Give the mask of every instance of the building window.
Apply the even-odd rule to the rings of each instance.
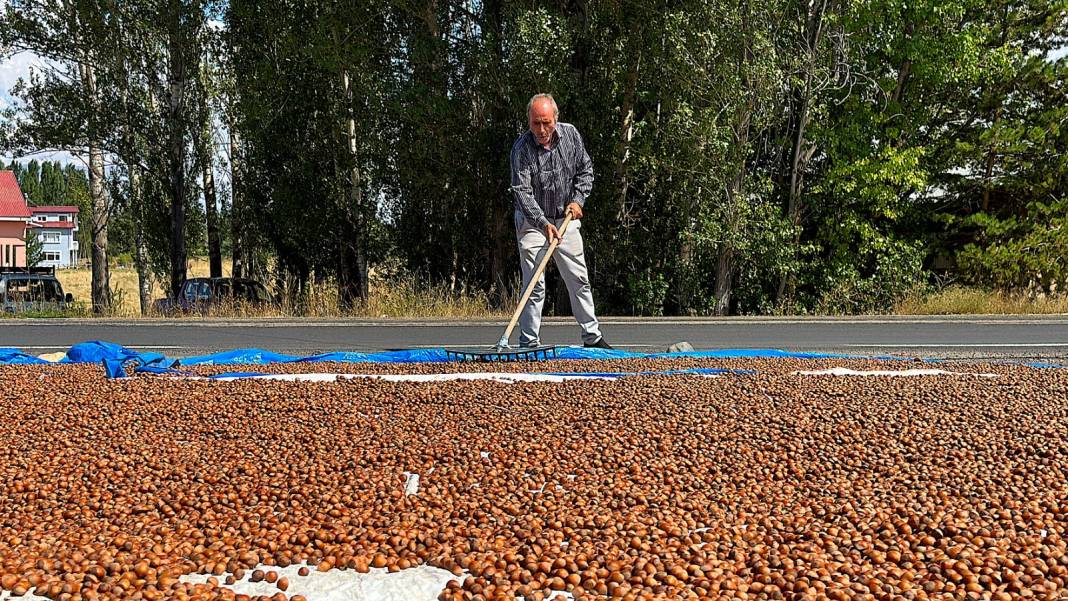
[[[43,252],[43,261],[58,262],[60,259],[60,252]]]
[[[42,236],[42,243],[59,243],[61,240],[61,235],[57,232],[45,232]]]
[[[11,266],[11,245],[4,245],[4,265]]]
[[[64,215],[62,215],[58,217],[58,221],[64,222],[68,221],[68,216]]]

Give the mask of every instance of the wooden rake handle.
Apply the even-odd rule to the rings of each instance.
[[[568,211],[562,224],[559,230],[559,238],[552,241],[532,276],[517,306],[505,331],[497,345],[498,348],[502,348],[507,347],[510,336],[517,323],[520,316],[534,289],[542,275],[546,267],[548,262],[562,239],[568,226],[572,219],[572,213]]]

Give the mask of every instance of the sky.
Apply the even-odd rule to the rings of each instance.
[[[42,60],[33,53],[25,52],[8,57],[0,55],[0,110],[14,106],[10,91],[18,79],[28,77],[32,66],[41,64]],[[32,159],[59,161],[64,164],[75,162],[81,165],[82,161],[66,152],[51,152],[25,158],[27,162]],[[0,158],[5,164],[12,162],[12,157],[0,153]],[[9,0],[0,0],[0,12],[4,11],[7,7]]]
[[[11,96],[11,89],[19,78],[27,78],[32,68],[41,64],[42,60],[33,53],[22,52],[0,62],[0,111],[13,106],[14,102]],[[24,158],[26,162],[34,158],[41,160],[48,160],[59,161],[64,164],[74,161],[81,166],[81,161],[67,152],[48,152]],[[9,164],[13,157],[0,155],[0,159]],[[0,0],[0,10],[4,2]]]

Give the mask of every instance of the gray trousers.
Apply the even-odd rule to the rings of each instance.
[[[593,344],[601,338],[599,323],[595,315],[592,291],[585,262],[581,232],[581,220],[572,220],[553,256],[555,262],[568,290],[573,314],[581,330],[583,344]],[[515,220],[523,283],[521,290],[525,290],[537,266],[542,259],[549,246],[544,230],[529,222],[517,211]],[[519,323],[519,345],[526,346],[540,344],[540,329],[545,296],[545,278],[542,274],[520,316]],[[563,218],[554,222],[558,228],[563,224]]]

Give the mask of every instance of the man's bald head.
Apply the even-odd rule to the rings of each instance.
[[[536,107],[541,110],[545,110],[547,105],[552,112],[552,114],[554,119],[558,119],[559,113],[557,104],[553,96],[547,93],[541,93],[533,96],[528,103],[527,110],[528,118]]]

